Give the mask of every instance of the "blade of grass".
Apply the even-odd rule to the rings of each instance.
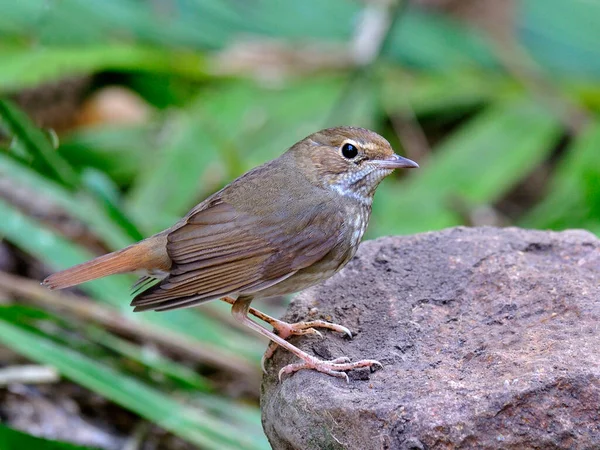
[[[28,434],[8,427],[0,424],[0,448],[4,450],[30,449],[45,450],[93,450],[93,447],[86,447],[63,442],[35,437]]]
[[[205,448],[220,449],[253,449],[268,448],[266,441],[249,435],[240,435],[233,424],[227,424],[212,417],[200,409],[184,406],[166,395],[124,374],[51,341],[32,334],[16,325],[4,320],[2,313],[4,308],[0,308],[0,340],[3,344],[36,361],[54,366],[67,377],[151,421],[189,441]]]
[[[130,245],[133,241],[131,236],[124,232],[122,227],[117,226],[106,213],[104,208],[98,206],[97,201],[85,192],[73,193],[61,185],[47,178],[4,153],[0,153],[0,177],[6,180],[11,180],[14,184],[23,186],[32,192],[39,192],[41,196],[48,198],[48,201],[53,203],[84,223],[90,226],[94,233],[106,243],[109,248],[116,249]]]
[[[37,173],[28,167],[16,167],[17,162],[2,154],[1,169],[10,177],[14,171],[35,190],[44,185],[49,188],[49,192],[57,196],[61,203],[65,206],[81,220],[91,225],[100,236],[108,238],[113,249],[122,247],[130,244],[132,240],[138,240],[142,237],[136,227],[116,203],[108,201],[97,188],[97,183],[89,183],[90,177],[83,176],[83,182],[89,187],[88,191],[76,195],[59,186],[52,186],[53,182],[47,171],[41,170]],[[58,154],[50,144],[43,132],[34,126],[23,112],[8,104],[12,115],[9,121],[11,137],[24,146],[33,157],[33,162],[40,170],[49,165],[44,159],[51,160],[53,165],[68,169],[69,176],[78,184],[82,181],[65,159]],[[79,199],[83,197],[82,207],[77,206]],[[105,178],[104,185],[113,184]],[[0,102],[0,116],[2,113],[2,106]],[[71,199],[67,201],[70,193]],[[119,226],[123,232],[119,232]],[[76,187],[72,184],[70,188]]]
[[[289,3],[284,7],[275,0],[271,0],[253,4],[242,3],[234,7],[226,1],[178,2],[170,5],[166,10],[142,3],[118,0],[104,0],[101,8],[85,0],[62,0],[49,8],[35,0],[24,0],[13,4],[0,2],[0,30],[15,36],[30,38],[36,42],[60,44],[109,42],[115,36],[126,36],[131,40],[165,47],[202,49],[211,48],[221,48],[242,33],[257,33],[270,37],[284,36],[292,38],[341,38],[350,34],[352,15],[359,7],[343,0],[332,0],[325,2],[318,0],[307,0],[301,4]]]
[[[597,79],[600,74],[600,49],[598,45],[600,41],[600,33],[596,21],[592,19],[600,16],[600,3],[596,1],[582,0],[573,0],[569,2],[565,2],[558,0],[528,0],[516,3],[517,11],[515,17],[518,36],[537,61],[554,73],[560,73],[566,75],[576,75],[577,79],[593,78]]]
[[[163,356],[159,353],[154,351],[150,351],[116,336],[96,326],[88,327],[85,331],[86,336],[103,346],[117,353],[141,364],[158,374],[168,377],[176,381],[187,389],[191,389],[198,392],[208,392],[212,391],[212,385],[209,380],[199,375],[194,371]]]
[[[160,140],[160,128],[156,124],[139,126],[105,125],[78,129],[62,138],[58,151],[75,169],[80,170],[94,168],[108,174],[112,180],[121,186],[130,184],[138,172],[141,160],[154,157],[156,142]]]
[[[220,417],[229,422],[235,423],[239,428],[239,433],[257,433],[257,426],[261,420],[261,414],[260,409],[247,404],[235,403],[234,408],[231,401],[219,396],[199,392],[195,393],[191,393],[187,394],[193,396],[190,401],[191,404],[197,404],[204,408],[208,411]]]
[[[62,314],[85,323],[95,323],[126,336],[131,336],[144,342],[152,343],[166,350],[171,354],[175,354],[197,363],[208,363],[242,375],[251,383],[259,381],[252,378],[255,373],[255,367],[246,363],[238,358],[231,358],[227,352],[220,351],[218,347],[206,344],[200,345],[195,341],[182,334],[170,330],[162,326],[134,320],[128,315],[122,315],[115,310],[98,302],[63,291],[51,291],[41,286],[37,282],[21,277],[0,272],[0,286],[3,292],[9,293],[48,310],[58,311]]]
[[[106,363],[117,370],[131,372],[141,376],[168,391],[175,387],[186,392],[207,393],[213,391],[211,382],[184,365],[171,360],[158,353],[129,342],[95,325],[88,325],[84,317],[78,316],[58,314],[56,308],[40,310],[23,304],[21,302],[34,303],[24,292],[18,303],[4,310],[4,318],[37,335],[50,339],[57,344],[67,346],[72,350]],[[205,396],[207,406],[213,403],[212,396]],[[11,276],[0,273],[0,279]],[[122,329],[128,335],[134,334]],[[8,292],[15,291],[9,286]]]
[[[369,232],[370,236],[383,234],[410,233],[462,224],[462,217],[454,206],[458,201],[469,207],[493,203],[517,183],[550,154],[561,134],[561,126],[551,113],[526,98],[508,101],[498,102],[460,128],[439,145],[426,166],[410,174],[404,183],[384,182],[377,193],[373,213],[373,225]]]
[[[466,70],[435,73],[411,73],[387,66],[383,72],[383,83],[381,89],[381,100],[386,111],[391,114],[403,113],[408,104],[418,116],[450,113],[454,115],[460,114],[508,94],[516,88],[508,78],[499,74],[491,74],[480,71]]]
[[[130,237],[135,241],[139,241],[144,238],[137,226],[130,219],[121,206],[121,195],[113,181],[105,173],[90,168],[83,172],[82,182],[87,192],[95,201],[101,205],[103,210],[109,218],[112,223],[117,225]],[[116,248],[123,247],[122,245]]]
[[[350,39],[357,24],[361,5],[343,0],[288,2],[284,4],[275,0],[262,1],[254,4],[240,4],[233,8],[227,1],[194,2],[175,2],[167,15],[163,9],[142,3],[105,0],[101,8],[84,0],[63,0],[49,9],[34,0],[23,0],[3,8],[0,3],[0,30],[7,29],[14,35],[28,38],[37,42],[64,45],[85,43],[92,44],[107,42],[115,35],[127,35],[132,41],[169,48],[220,49],[246,34],[272,39],[283,38],[286,42],[313,40],[343,43]],[[416,7],[410,7],[392,31],[392,38],[382,53],[384,57],[421,67],[446,70],[450,67],[479,66],[495,68],[495,60],[483,33],[472,30],[445,16],[428,12]]]
[[[11,102],[7,100],[0,100],[0,125],[4,126],[13,140],[23,147],[33,159],[33,163],[41,173],[48,174],[63,184],[72,188],[78,184],[78,176],[66,161],[61,158],[55,150],[45,134],[31,123],[25,113],[20,110]]]
[[[541,203],[534,208],[518,223],[523,227],[560,229],[585,226],[596,230],[600,225],[600,121],[596,120],[588,125],[584,130],[565,151],[565,157],[558,164],[555,174],[552,179],[549,191]]]
[[[0,79],[0,89],[5,92],[21,89],[77,75],[94,73],[102,71],[144,71],[175,74],[196,80],[201,80],[207,78],[204,61],[200,54],[189,52],[173,51],[136,45],[91,45],[76,47],[17,47],[0,49],[0,59],[4,61]]]
[[[397,23],[391,31],[389,41],[383,50],[383,56],[404,62],[421,68],[447,71],[462,68],[474,67],[497,68],[498,64],[491,49],[491,45],[486,35],[481,31],[463,26],[457,21],[442,13],[427,12],[415,6],[409,6],[404,14],[403,19]]]
[[[129,197],[128,209],[150,235],[171,226],[193,205],[193,199],[197,198],[201,189],[203,176],[211,169],[218,158],[218,154],[210,137],[197,121],[197,103],[185,114],[180,112],[172,122],[171,139],[155,158],[143,166]]]

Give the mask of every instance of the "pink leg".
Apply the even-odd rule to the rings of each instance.
[[[233,303],[232,310],[233,316],[240,322],[256,331],[278,345],[286,349],[295,355],[303,361],[302,363],[291,364],[284,367],[280,370],[278,375],[280,380],[283,373],[290,374],[303,369],[312,369],[336,377],[345,378],[348,383],[349,379],[345,371],[363,367],[370,367],[376,365],[383,366],[377,360],[363,360],[352,363],[348,362],[348,358],[338,358],[331,361],[323,361],[301,350],[274,333],[269,331],[250,319],[247,315],[249,311],[252,298],[246,297],[240,297]]]
[[[272,317],[252,307],[249,306],[248,313],[269,324],[273,327],[275,334],[281,338],[286,339],[294,335],[300,335],[315,334],[322,337],[322,334],[314,328],[324,328],[343,333],[352,339],[352,334],[350,330],[344,326],[320,320],[307,321],[303,321],[290,324]],[[266,374],[265,365],[265,361],[271,358],[277,348],[277,343],[271,341],[261,360],[261,368]],[[231,297],[225,297],[220,299],[232,305],[237,301]]]

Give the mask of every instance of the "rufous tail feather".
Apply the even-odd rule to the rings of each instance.
[[[171,262],[166,250],[166,235],[156,235],[152,237],[123,249],[101,256],[48,276],[42,283],[50,289],[61,289],[69,287],[109,275],[133,272],[140,270],[166,270],[170,268]]]

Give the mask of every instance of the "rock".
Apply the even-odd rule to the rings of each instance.
[[[382,361],[384,368],[371,373],[367,370],[350,372],[350,382],[305,369],[277,382],[277,371],[296,358],[279,348],[268,365],[262,388],[263,427],[274,449],[553,449],[600,448],[600,240],[586,231],[545,232],[516,229],[456,228],[406,237],[390,237],[364,243],[350,264],[330,280],[297,296],[284,319],[290,321],[320,318],[348,326],[356,335],[352,340],[327,331],[322,339],[312,336],[292,338],[292,342],[305,350],[323,358],[347,356],[354,360],[372,358]]]

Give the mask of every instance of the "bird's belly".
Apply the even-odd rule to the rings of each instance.
[[[357,247],[349,249],[341,254],[338,254],[331,258],[327,256],[320,261],[310,266],[300,270],[288,278],[255,294],[258,297],[264,298],[269,297],[289,294],[301,291],[324,281],[331,277],[345,266],[355,254]]]
[[[340,243],[319,261],[307,267],[300,270],[293,275],[276,284],[254,293],[255,296],[262,298],[295,293],[320,283],[331,277],[340,270],[349,262],[356,252],[363,235],[367,227],[370,209],[356,208],[352,208],[347,213],[348,220],[342,234]]]
[[[276,284],[258,292],[255,295],[262,298],[270,297],[289,294],[301,291],[307,288],[318,284],[334,275],[341,267],[337,269],[330,269],[317,272],[311,267],[308,273],[306,269],[299,271],[290,277]]]

